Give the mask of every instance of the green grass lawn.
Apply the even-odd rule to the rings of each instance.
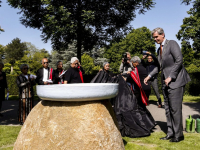
[[[165,136],[165,133],[161,132],[153,132],[150,137],[135,138],[131,138],[125,137],[123,138],[126,150],[199,150],[200,148],[200,133],[184,133],[185,139],[185,140],[178,143],[172,143],[168,141],[158,139]],[[13,148],[14,143],[21,128],[21,126],[0,126],[0,150],[12,150]]]
[[[187,95],[183,97],[183,102],[200,102],[200,96],[189,96]],[[157,99],[155,95],[150,95],[149,100],[152,101],[157,101]],[[161,98],[163,102],[163,95],[161,95]]]
[[[2,126],[1,124],[0,129],[0,150],[12,150],[13,148],[14,143],[16,140],[19,132],[21,128],[21,126]]]

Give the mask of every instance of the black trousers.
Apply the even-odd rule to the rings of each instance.
[[[177,138],[183,136],[183,126],[182,121],[183,123],[182,116],[182,105],[184,90],[185,86],[174,89],[170,89],[169,87],[164,84],[163,83],[162,89],[163,87],[163,92],[165,107],[166,116],[167,120],[167,126],[168,130],[167,131],[167,135],[176,137]]]
[[[0,113],[1,111],[2,105],[2,101],[5,101],[5,88],[0,88]]]

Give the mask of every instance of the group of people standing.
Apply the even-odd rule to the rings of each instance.
[[[189,82],[190,78],[183,65],[183,59],[180,48],[175,40],[166,40],[164,30],[161,28],[157,28],[152,31],[152,36],[156,43],[160,45],[160,47],[157,52],[158,56],[157,58],[149,52],[145,52],[141,60],[138,56],[131,57],[130,53],[128,51],[122,61],[119,70],[121,73],[117,75],[113,74],[110,70],[109,63],[104,61],[103,67],[96,76],[92,79],[91,83],[119,83],[119,92],[117,96],[111,100],[119,127],[122,136],[135,137],[150,136],[151,130],[155,127],[156,122],[151,114],[146,107],[149,103],[148,101],[151,90],[150,84],[152,85],[158,100],[158,109],[163,107],[159,92],[158,91],[158,86],[157,75],[161,70],[162,89],[164,97],[164,107],[166,112],[167,122],[167,129],[168,127],[167,135],[160,140],[170,140],[170,142],[178,142],[184,140],[182,121],[182,103],[185,84]],[[42,59],[42,67],[37,71],[36,76],[28,74],[29,65],[23,64],[20,68],[22,73],[17,78],[17,84],[19,88],[20,97],[19,106],[19,120],[21,124],[23,124],[28,114],[31,110],[33,106],[33,85],[37,84],[40,85],[59,84],[80,83],[84,83],[83,78],[84,71],[79,61],[76,57],[72,57],[70,67],[67,71],[63,70],[63,65],[62,61],[57,61],[57,69],[54,70],[48,66],[49,63],[47,58]],[[6,82],[6,75],[1,71],[3,67],[0,62],[0,89],[4,89],[7,88],[7,84],[3,87],[3,82]],[[147,57],[147,62],[143,61]],[[2,92],[6,90],[0,90]],[[1,107],[2,100],[0,106]]]
[[[40,85],[58,84],[79,83],[83,83],[83,77],[84,71],[77,57],[72,57],[71,59],[71,63],[70,67],[67,71],[63,70],[63,65],[62,61],[58,61],[57,63],[57,67],[54,71],[54,69],[49,67],[49,63],[47,58],[43,58],[42,61],[42,68],[38,69],[36,75],[28,74],[29,67],[28,64],[22,64],[20,67],[21,73],[17,78],[16,82],[19,89],[19,102],[18,117],[18,121],[22,124],[24,123],[27,117],[34,105],[34,95],[33,86],[37,84]],[[5,87],[7,90],[7,92],[9,92],[7,84],[6,76],[5,72],[2,72],[4,65],[3,63],[0,63],[0,112],[1,112],[2,105],[2,101],[6,100],[5,99]],[[4,116],[0,113],[0,118]]]
[[[158,91],[157,74],[161,71],[161,76],[162,90],[164,98],[164,106],[166,114],[167,122],[167,135],[159,140],[168,140],[171,142],[179,142],[184,140],[182,120],[182,104],[185,85],[191,80],[188,74],[183,65],[183,57],[179,46],[176,41],[172,40],[166,40],[164,30],[161,28],[155,28],[151,33],[153,38],[156,43],[160,45],[157,51],[157,58],[149,52],[145,52],[142,60],[137,56],[131,57],[130,53],[126,52],[126,57],[123,58],[119,70],[121,74],[116,76],[112,76],[108,69],[104,68],[104,71],[98,73],[92,82],[115,82],[119,83],[119,92],[116,98],[112,102],[114,101],[114,108],[120,131],[122,136],[135,137],[140,137],[150,135],[151,131],[154,127],[156,123],[152,116],[146,107],[148,104],[148,100],[150,93],[151,89],[150,85],[152,85],[158,100],[158,108],[163,108],[159,92]],[[144,58],[148,58],[147,62],[144,62]]]

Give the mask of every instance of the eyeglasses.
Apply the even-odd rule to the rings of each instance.
[[[44,62],[44,64],[48,63],[47,64],[50,62]]]

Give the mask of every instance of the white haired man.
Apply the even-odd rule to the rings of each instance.
[[[81,83],[85,82],[83,80],[83,76],[81,76],[85,73],[84,72],[83,68],[82,68],[80,63],[77,57],[72,57],[71,59],[71,63],[70,68],[66,71],[64,80],[64,84],[75,83]]]

